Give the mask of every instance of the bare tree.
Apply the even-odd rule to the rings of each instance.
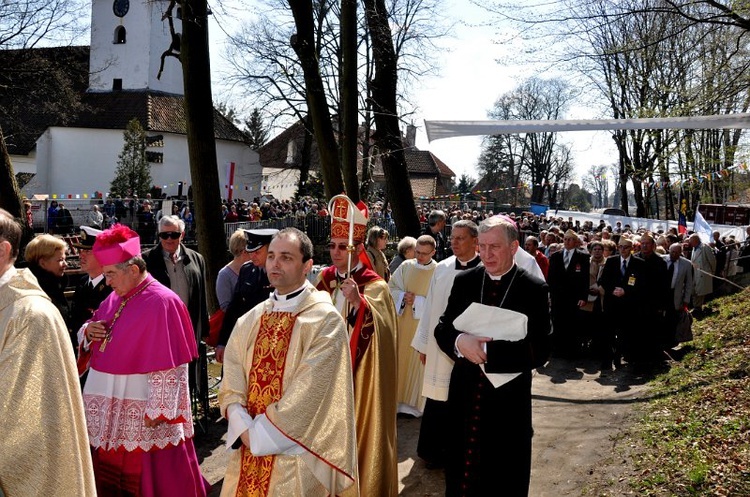
[[[557,197],[556,182],[569,178],[572,167],[572,160],[569,147],[558,142],[556,133],[544,133],[494,136],[485,140],[479,162],[479,167],[482,172],[501,184],[518,192],[518,186],[521,181],[528,181],[532,186],[531,201],[541,203],[546,199],[551,202]],[[559,80],[546,80],[531,78],[516,88],[498,98],[492,110],[488,114],[492,119],[515,120],[562,119],[572,98],[572,94],[567,85]],[[521,200],[516,196],[511,203],[518,204]]]
[[[290,42],[300,62],[304,76],[306,101],[320,158],[321,171],[326,193],[328,198],[344,190],[338,154],[338,145],[335,138],[331,116],[327,100],[327,94],[315,43],[316,28],[312,2],[300,1],[290,3],[297,31],[291,38]],[[358,198],[358,192],[353,196]]]
[[[0,9],[0,49],[5,50],[13,49],[12,53],[6,53],[0,83],[0,99],[4,102],[0,114],[4,120],[14,120],[13,112],[22,110],[15,106],[20,102],[11,95],[31,79],[35,81],[45,80],[59,83],[60,92],[51,92],[47,95],[41,94],[34,102],[35,109],[59,105],[63,107],[70,102],[70,108],[76,108],[79,100],[71,97],[70,84],[62,78],[56,79],[57,73],[45,74],[41,60],[35,66],[33,48],[43,41],[49,42],[68,43],[80,33],[81,25],[79,12],[82,5],[78,0],[16,0],[2,2]],[[19,218],[22,213],[21,195],[15,177],[15,172],[6,145],[2,129],[0,129],[0,146],[2,163],[0,167],[0,206]],[[7,57],[12,57],[14,61],[10,61]]]
[[[162,18],[168,19],[173,42],[179,39],[179,45],[170,49],[178,48],[177,58],[181,61],[184,89],[184,102],[187,132],[188,150],[197,229],[196,236],[200,250],[206,261],[208,281],[215,281],[219,271],[224,265],[227,251],[221,215],[221,199],[217,194],[220,190],[218,175],[214,126],[214,113],[210,74],[210,60],[208,40],[208,6],[206,0],[171,0]],[[176,33],[172,19],[174,8],[179,5],[182,13],[182,33]],[[217,306],[215,285],[206,285],[209,309],[212,313]]]
[[[524,41],[538,49],[522,52],[526,57],[585,77],[603,102],[602,113],[618,118],[656,117],[744,112],[746,106],[748,57],[745,40],[749,23],[745,5],[711,0],[644,0],[606,1],[596,0],[562,1],[543,4],[494,5],[491,9],[499,16],[516,23]],[[670,185],[676,180],[684,181],[704,177],[712,180],[694,182],[691,202],[728,199],[732,194],[733,177],[717,177],[731,165],[742,137],[739,130],[692,130],[682,131],[631,130],[612,132],[618,150],[620,199],[623,209],[627,209],[627,183],[631,182],[638,216],[666,214],[673,218],[675,198]]]
[[[360,28],[353,44],[349,3],[341,3],[341,11],[337,11],[335,3],[313,2],[312,7],[292,2],[288,4],[267,3],[282,8],[269,9],[260,14],[259,21],[246,28],[235,39],[230,57],[239,73],[239,80],[245,88],[258,90],[263,101],[261,105],[277,105],[283,112],[295,114],[298,121],[310,110],[307,92],[309,88],[299,75],[304,73],[297,58],[284,45],[285,34],[290,32],[289,13],[302,8],[312,13],[315,28],[312,32],[322,84],[325,90],[330,114],[336,117],[339,144],[347,192],[354,198],[369,195],[371,182],[371,163],[386,156],[371,156],[376,116],[374,108],[373,81],[377,76],[375,65],[380,56],[375,54],[376,46],[372,29],[364,13],[356,20]],[[401,108],[408,108],[407,85],[400,80],[401,73],[409,83],[435,68],[429,55],[433,40],[446,33],[437,29],[442,18],[438,11],[439,0],[396,0],[382,6],[383,22],[389,22],[390,43],[395,56],[396,78],[396,115],[399,120],[402,113]],[[350,79],[347,85],[339,79],[344,77],[343,64],[353,62],[359,82],[354,92],[358,100],[358,111],[343,105],[343,96],[353,87]],[[360,161],[352,158],[352,150],[361,150],[362,177],[359,189],[355,193],[356,170],[346,170]],[[346,44],[335,34],[349,26]],[[357,56],[341,56],[348,50],[356,46]],[[388,147],[402,149],[400,141]],[[388,178],[388,184],[400,183],[393,178]],[[348,77],[352,78],[352,70],[347,70]],[[399,197],[398,201],[412,200]],[[310,131],[315,132],[314,121]],[[296,25],[292,31],[300,29]]]
[[[601,165],[599,166],[591,166],[588,171],[587,175],[582,179],[583,187],[587,190],[591,191],[594,198],[594,208],[602,208],[607,206],[609,201],[609,183],[607,175],[608,166]]]

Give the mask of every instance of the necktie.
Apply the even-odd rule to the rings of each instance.
[[[625,260],[623,260],[622,269],[622,275],[624,276],[626,272],[627,268],[627,261]]]
[[[170,254],[170,259],[174,265],[177,265],[178,261],[178,256],[176,252],[174,252]]]
[[[91,279],[89,279],[86,286],[87,290],[93,290],[94,287],[93,282]]]
[[[674,262],[672,261],[670,261],[668,269],[669,280],[670,282],[670,286],[672,285],[672,281],[674,273]]]
[[[567,250],[565,250],[564,257],[564,264],[566,268],[567,268],[570,262],[571,256],[571,251]]]

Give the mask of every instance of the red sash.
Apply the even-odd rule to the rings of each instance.
[[[265,413],[268,405],[278,401],[282,395],[283,378],[290,341],[297,315],[287,312],[271,312],[262,316],[258,333],[255,343],[251,368],[248,377],[247,411],[253,417]],[[249,449],[243,444],[241,466],[236,496],[264,496],[268,494],[275,456],[254,456]]]

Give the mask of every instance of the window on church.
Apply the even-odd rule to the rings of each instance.
[[[116,79],[113,79],[113,88],[112,86],[113,91],[122,91],[122,79],[118,78],[114,78]]]
[[[124,26],[118,26],[115,28],[114,37],[114,43],[117,44],[125,44],[126,42],[126,30]]]
[[[162,164],[164,161],[163,152],[146,151],[146,156],[147,160],[149,163],[153,163]]]
[[[287,149],[287,154],[285,162],[288,164],[290,164],[294,163],[296,152],[296,145],[294,141],[289,141]]]

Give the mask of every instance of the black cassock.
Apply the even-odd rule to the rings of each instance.
[[[491,280],[482,266],[459,273],[455,278],[446,309],[434,333],[440,348],[455,361],[449,388],[448,407],[452,427],[447,432],[448,454],[446,464],[446,496],[527,496],[530,476],[532,427],[531,418],[531,370],[544,364],[549,356],[551,331],[547,284],[514,265],[512,269],[498,281]],[[521,372],[520,376],[495,389],[478,366],[465,359],[456,357],[454,346],[460,332],[453,327],[453,322],[473,301],[496,306],[522,313],[528,316],[527,337],[519,342],[495,341],[488,343],[488,362],[499,368],[494,372]]]

